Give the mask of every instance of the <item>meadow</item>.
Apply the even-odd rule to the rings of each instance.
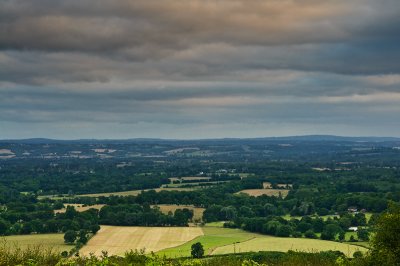
[[[286,252],[290,250],[297,251],[317,252],[331,250],[337,250],[342,252],[348,256],[352,256],[356,250],[365,251],[368,249],[362,247],[339,242],[327,241],[316,239],[292,238],[283,238],[252,233],[237,229],[233,229],[207,226],[202,228],[204,233],[204,235],[198,237],[182,245],[167,249],[162,250],[156,253],[169,257],[185,257],[190,256],[191,245],[197,242],[202,243],[205,251],[205,255],[215,255],[253,251],[281,251]]]
[[[234,243],[229,245],[223,246],[217,248],[211,253],[212,255],[221,254],[238,253],[242,252],[259,251],[279,251],[286,252],[289,250],[307,252],[316,252],[330,250],[335,250],[343,252],[346,256],[351,257],[355,251],[366,251],[368,250],[362,247],[338,242],[319,240],[314,239],[294,238],[284,238],[268,236],[262,236],[239,243]]]
[[[204,227],[202,228],[204,235],[200,236],[182,245],[157,252],[158,255],[170,257],[189,257],[191,254],[191,245],[197,242],[201,242],[205,251],[205,255],[210,255],[217,248],[221,246],[232,244],[236,242],[240,242],[249,240],[257,236],[255,234],[251,233],[238,229],[232,229],[216,227]]]

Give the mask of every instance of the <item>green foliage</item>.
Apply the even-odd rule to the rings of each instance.
[[[77,236],[76,232],[72,230],[68,230],[64,235],[65,244],[66,243],[70,244],[74,243],[77,237]]]
[[[400,229],[400,206],[396,205],[392,203],[387,213],[382,214],[376,224],[375,229],[375,235],[372,241],[372,258],[378,261],[392,262],[396,262],[397,266],[400,262],[400,239],[399,235]]]
[[[358,239],[362,241],[369,241],[369,231],[365,229],[359,229],[357,232]]]
[[[195,243],[191,246],[191,254],[193,258],[202,258],[204,255],[204,250],[203,245],[199,242]]]
[[[304,234],[305,237],[308,238],[314,239],[318,237],[317,236],[314,232],[314,231],[310,229],[311,230],[307,230]]]

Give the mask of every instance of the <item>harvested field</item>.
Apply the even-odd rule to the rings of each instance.
[[[193,221],[198,220],[202,220],[203,213],[205,209],[203,208],[195,207],[192,205],[154,205],[152,206],[157,206],[161,209],[159,210],[165,214],[168,214],[169,210],[170,211],[174,213],[176,209],[182,209],[186,208],[194,211]]]
[[[266,189],[271,189],[272,188],[272,184],[269,182],[263,182],[263,188]]]
[[[213,179],[210,177],[199,177],[193,176],[189,176],[187,177],[176,177],[170,178],[168,179],[172,182],[191,181],[202,181],[206,180],[209,181]]]
[[[101,251],[106,250],[109,255],[121,255],[130,250],[136,250],[145,249],[146,253],[158,251],[164,249],[181,245],[199,236],[203,235],[203,231],[198,227],[133,227],[111,226],[101,226],[101,228],[97,234],[78,252],[83,255],[88,255],[92,253],[96,255],[102,255]]]
[[[108,197],[112,195],[119,196],[136,196],[140,194],[143,191],[155,190],[156,192],[163,191],[192,191],[195,189],[193,188],[157,188],[155,189],[137,190],[118,192],[97,193],[91,194],[86,194],[76,195],[73,197],[102,197],[100,196]],[[51,196],[40,196],[37,198],[41,199],[45,198],[60,199],[65,198],[63,197],[53,196],[49,195]],[[67,198],[67,196],[64,197]]]
[[[74,207],[76,211],[81,212],[88,210],[93,208],[96,209],[100,210],[106,204],[99,204],[88,206],[83,206],[83,204],[64,204],[65,208],[58,210],[53,211],[56,213],[64,213],[66,211],[66,207],[68,206],[72,206]]]
[[[273,196],[277,196],[282,195],[282,197],[286,197],[289,191],[290,190],[284,189],[246,189],[248,190],[243,190],[237,193],[243,193],[248,194],[248,195],[257,197],[262,195]]]
[[[288,189],[293,187],[293,185],[292,184],[288,184],[278,183],[280,184],[276,184],[277,188],[282,189]],[[266,189],[272,189],[272,184],[269,182],[263,182],[263,188]]]
[[[143,191],[155,190],[156,192],[165,191],[190,191],[195,190],[192,188],[159,188],[155,189],[140,190],[128,191],[120,192],[102,193],[90,194],[80,195],[76,195],[78,196],[85,197],[83,196],[92,197],[98,197],[103,196],[108,197],[112,195],[119,196],[129,196],[131,195],[136,196],[140,194]]]
[[[315,239],[293,238],[284,238],[263,236],[239,243],[223,246],[216,248],[211,254],[225,254],[237,252],[262,251],[278,251],[287,252],[288,250],[310,252],[315,252],[331,250],[337,250],[343,252],[347,256],[351,257],[355,251],[362,251],[366,252],[367,249],[357,246],[341,243],[330,241],[319,240]]]
[[[21,235],[9,236],[1,237],[7,247],[12,248],[18,247],[22,249],[38,247],[42,249],[48,249],[50,248],[58,252],[67,251],[71,250],[75,245],[66,245],[64,242],[64,234],[31,234],[29,235]]]

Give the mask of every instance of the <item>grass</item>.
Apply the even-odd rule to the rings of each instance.
[[[215,249],[211,254],[227,254],[237,252],[262,251],[278,251],[287,252],[288,250],[309,252],[313,252],[331,250],[337,250],[342,252],[347,256],[351,257],[355,251],[367,251],[365,248],[348,244],[330,241],[318,240],[314,239],[294,238],[284,238],[268,236],[261,236],[244,242],[222,246]]]
[[[68,245],[64,243],[64,234],[31,234],[29,235],[21,235],[9,236],[1,237],[2,241],[4,241],[4,244],[12,249],[18,247],[24,249],[31,248],[37,246],[43,247],[45,249],[51,248],[58,252],[67,251],[71,250],[74,246],[72,245]]]
[[[208,223],[207,222],[205,226],[208,227],[223,227],[223,226],[225,222],[223,221],[218,221],[216,222],[212,222]]]
[[[138,250],[145,249],[146,252],[155,252],[164,249],[180,245],[204,234],[200,227],[140,227],[106,226],[101,226],[101,228],[94,237],[92,237],[84,247],[80,249],[79,253],[87,256],[92,253],[98,256],[101,255],[103,250],[108,252],[109,255],[121,255],[130,250]]]
[[[216,226],[212,227],[207,224],[207,226],[202,228],[204,233],[205,234],[179,246],[162,250],[156,253],[170,257],[183,257],[190,256],[191,245],[197,242],[201,242],[205,250],[205,254],[210,255],[225,254],[238,252],[259,251],[281,251],[286,252],[290,250],[304,251],[309,252],[314,252],[330,250],[338,250],[351,257],[356,250],[365,251],[367,250],[361,245],[351,245],[347,243],[342,243],[331,241],[327,241],[316,239],[294,238],[283,238],[252,233],[247,232],[239,229],[233,229],[217,227]]]
[[[206,255],[213,253],[214,250],[220,246],[232,244],[236,242],[241,242],[249,240],[255,237],[258,234],[249,233],[239,229],[233,229],[214,227],[204,227],[202,228],[204,235],[196,238],[182,245],[173,248],[165,249],[157,253],[158,254],[163,256],[164,255],[168,257],[186,257],[191,255],[191,247],[193,243],[199,242],[203,245]]]

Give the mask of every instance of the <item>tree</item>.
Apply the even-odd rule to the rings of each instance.
[[[7,221],[6,221],[2,219],[0,219],[0,235],[5,235],[10,226]]]
[[[199,242],[196,243],[191,246],[191,254],[193,258],[202,258],[204,255],[204,250],[203,245]]]
[[[305,237],[308,238],[313,238],[313,239],[317,238],[317,236],[314,232],[314,231],[310,229],[311,230],[307,230],[305,233]]]
[[[83,243],[81,244],[86,244],[88,240],[86,232],[83,230],[82,229],[79,233],[79,237],[78,242]]]
[[[74,240],[75,242],[77,236],[75,231],[71,230],[69,230],[65,233],[64,237],[65,243],[72,244],[70,243],[74,243]]]
[[[370,240],[369,239],[369,234],[368,230],[365,229],[361,229],[357,231],[357,235],[359,240],[366,241]]]
[[[340,232],[338,238],[340,242],[341,240],[341,242],[345,240],[345,233],[346,232],[342,231]]]
[[[379,260],[383,260],[387,263],[392,262],[400,262],[400,240],[399,236],[400,228],[400,206],[395,205],[391,204],[387,213],[382,214],[378,220],[376,224],[376,233],[373,239],[372,244],[372,258]],[[390,265],[389,263],[384,265]],[[393,265],[398,265],[396,264],[390,264]]]
[[[283,237],[289,237],[292,232],[292,228],[288,225],[282,225],[278,227],[276,231],[276,236]]]

